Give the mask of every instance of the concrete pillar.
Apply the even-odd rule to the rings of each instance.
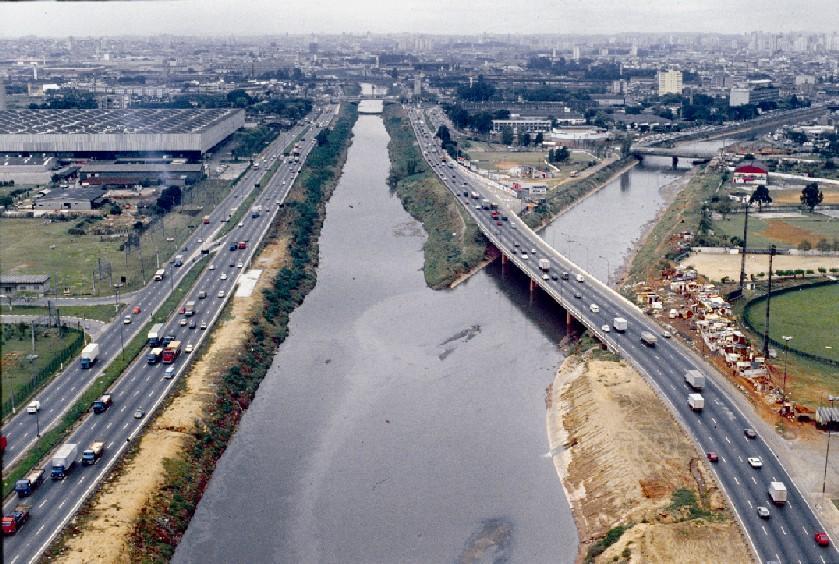
[[[675,155],[673,155],[672,158],[672,168],[675,169],[676,169],[678,165],[679,157]]]

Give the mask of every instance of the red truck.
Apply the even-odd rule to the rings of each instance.
[[[29,505],[19,504],[15,508],[11,514],[3,516],[2,521],[2,530],[4,535],[11,535],[16,533],[29,519]]]
[[[172,364],[179,355],[181,351],[181,341],[171,341],[166,347],[163,352],[162,357],[162,362],[165,364]]]

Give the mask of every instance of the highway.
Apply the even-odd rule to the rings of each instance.
[[[210,215],[210,224],[203,224],[200,217],[196,219],[197,224],[181,251],[185,258],[183,267],[175,268],[171,263],[165,265],[167,274],[164,280],[158,282],[150,281],[143,289],[133,292],[127,306],[96,338],[100,348],[100,356],[92,369],[82,369],[76,360],[32,398],[41,402],[41,412],[36,416],[27,414],[23,408],[3,425],[2,432],[7,437],[8,445],[1,458],[4,469],[15,463],[35,442],[38,428],[42,434],[54,425],[84,391],[102,372],[109,362],[120,354],[123,342],[127,344],[150,319],[156,308],[165,301],[175,287],[199,257],[201,247],[210,244],[215,234],[224,227],[228,214],[246,200],[265,171],[273,162],[270,157],[275,154],[280,155],[288,145],[306,127],[302,123],[277,137],[261,154],[267,164],[265,168],[251,169],[217,206]],[[142,309],[138,315],[131,314],[132,306],[138,306]],[[131,324],[123,324],[123,315],[131,316]],[[109,299],[116,304],[117,295]]]
[[[79,454],[94,441],[105,441],[105,451],[99,462],[90,468],[78,465],[64,480],[52,482],[49,478],[49,460],[46,465],[47,478],[41,487],[23,501],[31,506],[31,519],[16,535],[3,539],[3,562],[17,564],[36,560],[100,482],[176,383],[190,362],[191,355],[182,351],[173,364],[148,365],[145,349],[110,389],[114,404],[102,414],[89,413],[65,442],[79,444]],[[264,211],[254,219],[249,212],[242,221],[242,227],[236,227],[220,241],[220,246],[208,259],[210,266],[200,263],[204,270],[182,302],[195,301],[195,328],[180,325],[183,316],[175,313],[166,321],[164,334],[182,342],[182,348],[191,343],[197,350],[203,343],[234,289],[239,275],[247,269],[255,250],[266,233],[299,172],[301,165],[283,162],[254,203],[262,205]],[[301,164],[315,144],[315,136],[319,130],[315,124],[306,134],[301,146]],[[334,106],[328,106],[319,113],[314,112],[316,123],[330,122],[338,111]],[[273,146],[273,153],[282,153],[282,142],[290,141],[301,130],[298,126]],[[8,513],[20,500],[11,495],[4,505],[4,515]],[[230,251],[228,245],[241,241],[247,241],[247,249]],[[176,369],[171,379],[164,378],[164,371],[171,365]],[[207,293],[205,300],[197,297],[202,290]],[[136,410],[142,410],[143,416],[135,416]],[[221,212],[230,209],[220,206]]]
[[[484,180],[462,166],[452,163],[440,148],[418,111],[411,109],[409,113],[422,150],[428,163],[476,221],[489,240],[533,280],[608,346],[641,372],[669,407],[703,453],[713,451],[719,454],[718,463],[708,463],[716,475],[748,537],[754,552],[761,561],[814,563],[839,562],[839,554],[833,541],[830,547],[817,546],[814,534],[825,529],[772,450],[760,436],[750,440],[743,432],[754,427],[749,418],[727,395],[716,379],[720,377],[708,369],[684,346],[675,340],[664,338],[662,328],[635,306],[553,249],[496,199]],[[707,376],[704,390],[705,408],[700,412],[691,411],[686,398],[692,391],[684,381],[685,371],[700,369]],[[788,503],[776,508],[767,497],[769,481],[782,481],[788,489]],[[496,203],[509,220],[495,220],[480,204],[484,197]],[[614,316],[628,319],[628,330],[624,333],[602,331],[603,325],[611,325]],[[641,331],[648,331],[658,336],[657,346],[649,348],[640,341]],[[548,258],[551,274],[561,274],[544,280],[538,266],[539,258]],[[751,457],[760,457],[763,468],[752,468],[747,460]],[[756,512],[759,505],[770,510],[770,518],[760,518]],[[562,279],[562,272],[570,273],[567,281]],[[583,283],[575,280],[577,273],[582,275]],[[471,197],[472,190],[479,194],[478,200]],[[592,303],[599,307],[599,312],[593,312]]]

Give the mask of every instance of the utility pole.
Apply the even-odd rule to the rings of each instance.
[[[784,371],[782,389],[782,404],[785,404],[786,400],[786,396],[785,391],[787,376],[787,362],[788,346],[788,342],[794,337],[790,336],[782,336],[785,343],[784,352]]]
[[[749,213],[750,203],[746,201],[745,209],[744,230],[743,232],[741,256],[741,263],[739,285],[740,294],[742,294],[744,290],[745,278],[745,265],[747,249],[748,216]],[[771,278],[771,271],[770,273],[770,280]]]
[[[770,313],[770,306],[772,287],[772,268],[773,258],[776,253],[776,245],[770,245],[769,264],[768,287],[766,297],[765,321],[763,345],[763,351],[765,362],[769,355],[769,335]]]
[[[831,435],[831,424],[829,423],[827,427],[827,442],[826,449],[824,470],[822,491],[823,499],[826,491],[826,478],[828,465],[829,455],[829,451]],[[827,397],[830,402],[832,409],[833,407],[833,402],[839,399],[839,397],[830,395]]]
[[[31,320],[31,339],[32,353],[34,356],[35,352],[35,325],[34,320],[35,319]]]

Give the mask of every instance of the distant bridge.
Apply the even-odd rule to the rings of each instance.
[[[653,147],[633,147],[630,152],[637,157],[654,156],[671,157],[677,160],[680,158],[685,158],[697,160],[707,160],[712,158],[717,155],[717,151],[713,150],[702,150],[679,148]]]

